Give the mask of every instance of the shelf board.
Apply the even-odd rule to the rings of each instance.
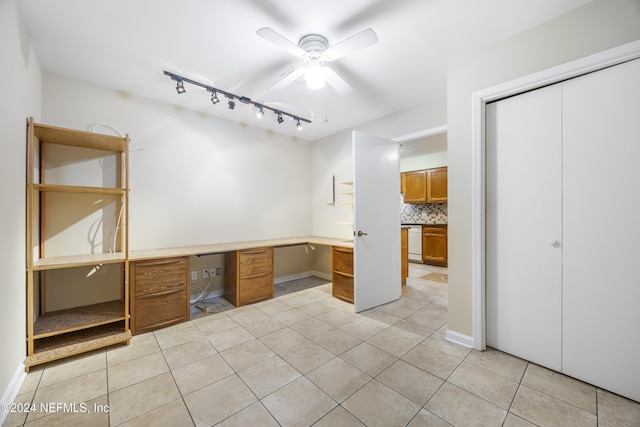
[[[117,252],[113,253],[89,254],[81,255],[63,256],[47,257],[34,260],[33,270],[47,270],[59,268],[66,268],[93,265],[118,263],[125,262],[126,257],[124,252]]]
[[[46,338],[36,341],[34,354],[27,357],[23,363],[26,368],[75,355],[121,343],[129,343],[132,336],[130,331],[125,331],[123,322],[100,326],[92,329],[83,330],[67,334]]]
[[[343,181],[345,182],[341,182],[341,184],[348,185],[353,185],[353,181]]]
[[[56,184],[34,184],[34,189],[39,191],[46,192],[78,193],[93,194],[100,194],[123,195],[125,194],[125,189],[121,188],[90,187],[86,186],[54,185]]]
[[[39,316],[34,325],[34,339],[40,339],[57,335],[67,334],[71,332],[78,331],[121,321],[125,319],[124,314],[125,312],[124,301],[120,300],[112,301],[79,307],[49,312]]]
[[[53,144],[95,149],[104,151],[117,152],[125,152],[126,148],[126,138],[84,131],[74,130],[36,123],[34,127],[35,136],[42,142]]]

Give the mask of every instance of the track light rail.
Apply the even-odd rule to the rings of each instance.
[[[205,89],[212,94],[212,103],[215,104],[218,102],[217,94],[220,94],[229,99],[229,108],[233,109],[235,105],[235,99],[242,103],[255,106],[258,110],[258,115],[263,115],[265,110],[271,111],[277,116],[278,124],[283,122],[282,116],[288,116],[297,122],[296,124],[299,129],[302,125],[301,122],[312,123],[311,121],[298,115],[292,114],[279,109],[274,108],[267,105],[256,102],[247,97],[234,94],[230,92],[219,89],[174,73],[168,71],[164,71],[164,74],[177,82],[177,88],[178,93],[185,93],[184,83],[188,83]]]

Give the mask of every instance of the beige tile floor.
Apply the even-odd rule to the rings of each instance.
[[[237,309],[218,299],[209,305],[220,312],[206,315],[196,309],[190,322],[134,337],[130,345],[114,347],[31,370],[15,402],[25,404],[75,403],[77,407],[52,407],[50,413],[9,414],[4,426],[252,426],[475,426],[640,426],[640,404],[492,349],[480,353],[448,342],[443,338],[447,327],[447,285],[421,279],[424,274],[445,269],[412,264],[408,283],[398,301],[355,315],[352,306],[330,297],[330,285],[312,277],[276,286],[276,299]]]

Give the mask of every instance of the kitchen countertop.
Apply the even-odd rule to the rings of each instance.
[[[304,236],[300,237],[236,242],[230,242],[202,245],[168,248],[144,250],[133,250],[129,252],[129,260],[134,261],[139,260],[183,256],[202,255],[206,254],[223,253],[232,251],[262,247],[282,247],[309,244],[344,247],[353,248],[353,240],[347,239],[317,236]]]
[[[403,222],[402,224],[401,222],[401,226],[413,226],[432,225],[448,225],[447,223],[433,222],[415,222],[407,223]]]

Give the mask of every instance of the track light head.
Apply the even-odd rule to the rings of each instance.
[[[282,112],[281,114],[279,111],[277,120],[279,124],[283,123],[284,120],[282,116]]]
[[[264,110],[262,106],[259,106],[259,109],[256,114],[257,114],[258,119],[259,118],[263,117],[265,113],[264,114]]]
[[[231,98],[228,102],[228,108],[232,110],[235,108],[235,101]]]
[[[177,93],[180,94],[185,93],[186,91],[185,87],[184,89],[184,84],[182,80],[178,80],[177,82],[176,89]]]
[[[217,92],[215,90],[212,94],[211,99],[212,104],[214,105],[220,102],[220,101],[217,96]]]
[[[296,118],[297,120],[296,126],[298,129],[302,129],[302,124],[300,118]]]

